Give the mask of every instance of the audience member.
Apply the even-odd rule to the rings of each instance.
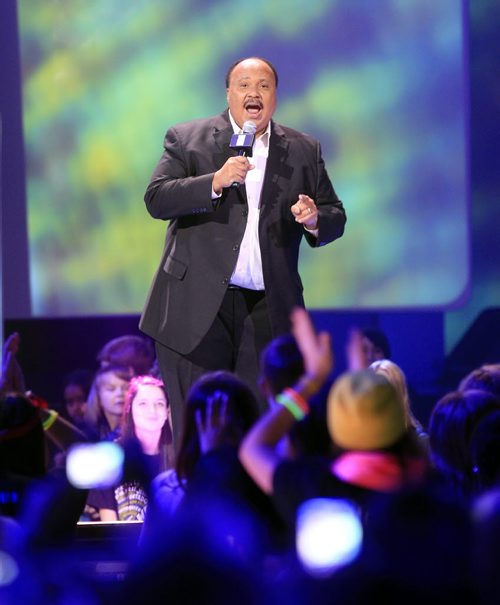
[[[156,486],[156,500],[160,508],[169,512],[176,507],[184,514],[194,514],[217,510],[220,504],[228,511],[232,511],[233,517],[227,512],[228,529],[224,530],[236,536],[245,526],[252,527],[251,531],[245,531],[245,547],[262,556],[265,543],[271,549],[280,548],[282,525],[269,499],[246,473],[238,459],[238,448],[244,436],[258,418],[259,408],[253,392],[234,374],[224,371],[205,374],[194,383],[189,393],[185,408],[182,438],[176,462],[176,479],[169,473]],[[233,524],[233,518],[239,520]]]
[[[115,440],[119,435],[119,430],[122,417],[125,398],[131,376],[130,370],[126,367],[121,366],[107,365],[96,372],[90,391],[84,417],[85,421],[86,431],[93,440]]]
[[[20,338],[18,333],[14,333],[5,341],[0,394],[4,394],[8,401],[14,402],[14,408],[18,408],[20,415],[24,407],[23,400],[27,398],[33,407],[37,409],[37,415],[42,423],[42,427],[45,435],[43,460],[46,468],[50,470],[53,466],[62,465],[65,454],[69,446],[76,442],[86,440],[86,436],[78,426],[66,420],[41,397],[30,391],[26,391],[26,385],[23,371],[16,358],[16,354],[19,350]]]
[[[295,383],[304,373],[304,364],[302,355],[293,334],[284,334],[273,339],[262,352],[260,362],[259,385],[271,408],[276,405],[275,400],[276,396],[287,388],[292,387]],[[331,449],[331,442],[326,426],[326,397],[327,391],[324,387],[311,401],[310,412],[304,419],[294,425],[277,447],[282,450],[286,457],[294,457],[300,454],[329,454]]]
[[[500,397],[500,364],[490,364],[486,365],[483,365],[473,370],[461,380],[458,389],[459,391],[474,390],[480,390],[489,392],[498,397]]]
[[[258,407],[252,392],[240,379],[228,372],[220,371],[206,374],[196,381],[191,388],[184,408],[183,429],[179,450],[176,457],[175,470],[169,471],[155,481],[157,499],[160,507],[168,511],[174,510],[182,498],[203,456],[218,449],[223,450],[226,456],[237,458],[234,454],[242,438],[258,417]],[[202,429],[214,420],[213,432],[207,435]],[[215,407],[224,402],[224,415],[218,415],[219,409]],[[229,422],[217,422],[225,418],[230,418]]]
[[[22,522],[25,538],[30,540],[32,544],[66,538],[74,531],[76,522],[84,505],[86,494],[81,491],[72,489],[60,468],[47,471],[45,434],[42,421],[44,410],[37,406],[24,394],[12,393],[0,399],[0,513],[17,518]]]
[[[400,367],[389,359],[382,359],[374,362],[368,367],[377,373],[385,376],[395,389],[398,396],[402,402],[406,418],[405,422],[408,429],[414,430],[421,440],[423,447],[428,448],[428,436],[421,424],[414,415],[412,409],[405,375]]]
[[[387,337],[384,332],[376,328],[366,328],[362,329],[353,329],[350,334],[346,347],[346,353],[348,369],[354,371],[368,368],[373,362],[384,359],[390,359],[391,355],[391,348]]]
[[[305,416],[309,410],[308,400],[319,390],[330,373],[333,361],[328,333],[317,335],[305,310],[296,309],[292,315],[293,332],[304,357],[305,372],[292,389],[287,389],[275,399],[280,406],[270,410],[250,431],[240,447],[240,458],[247,471],[266,494],[272,494],[275,503],[290,527],[294,527],[296,511],[301,502],[311,497],[327,497],[348,498],[364,506],[371,494],[396,491],[405,485],[423,480],[426,469],[426,461],[415,441],[407,430],[404,408],[393,387],[384,377],[368,369],[343,375],[333,385],[328,398],[327,421],[332,444],[338,449],[336,457],[301,458],[287,461],[281,459],[275,448],[280,439],[290,430],[296,420]]]
[[[0,509],[1,515],[16,516],[26,489],[33,479],[43,477],[47,471],[46,462],[45,437],[39,410],[35,407],[27,396],[21,393],[11,393],[0,398],[0,484],[1,488]]]
[[[8,392],[24,393],[26,390],[24,376],[16,357],[20,346],[20,337],[18,333],[14,332],[4,342],[2,354],[2,369],[0,377],[0,396]]]
[[[432,411],[429,424],[429,432],[431,457],[435,467],[450,486],[456,491],[457,495],[467,500],[473,495],[475,479],[471,454],[471,437],[478,422],[491,413],[500,409],[500,401],[493,395],[485,391],[473,390],[449,392],[437,402]]]
[[[151,339],[145,336],[131,335],[123,335],[107,342],[97,355],[97,359],[101,367],[112,366],[122,366],[128,368],[133,375],[150,375],[156,360],[154,349]]]
[[[293,334],[283,334],[273,339],[264,349],[261,354],[260,359],[259,386],[268,401],[269,405],[273,405],[275,396],[298,380],[304,372],[304,367],[303,358]]]
[[[416,392],[408,385],[406,377],[402,369],[390,359],[391,349],[387,338],[384,333],[377,329],[372,328],[363,330],[352,330],[349,339],[346,350],[347,356],[348,369],[352,371],[369,368],[384,375],[395,388],[399,396],[401,397],[407,413],[408,425],[413,427],[421,439],[423,444],[427,447],[428,437],[420,423],[414,415],[411,403],[418,397]]]
[[[94,375],[92,371],[85,369],[78,369],[71,372],[64,378],[63,385],[63,397],[64,413],[69,421],[78,427],[83,427],[85,422],[84,417],[88,398]]]
[[[472,555],[472,525],[467,509],[463,507],[439,484],[428,483],[379,498],[370,511],[370,520],[366,527],[362,552],[350,576],[350,590],[344,592],[340,603],[373,603],[418,605],[423,603],[435,605],[454,605],[458,603],[477,603],[477,596],[471,575]],[[339,589],[334,580],[331,590]]]
[[[154,477],[172,465],[172,434],[169,418],[169,404],[163,382],[151,376],[139,376],[131,379],[124,403],[121,435],[117,442],[124,447],[125,456],[123,477],[119,485],[112,488],[92,490],[88,498],[88,504],[98,509],[101,521],[144,520],[149,497],[150,484]]]

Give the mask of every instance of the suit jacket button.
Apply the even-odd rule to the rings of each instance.
[[[247,216],[248,214],[248,210],[246,209],[244,210],[242,210],[242,216]]]
[[[229,281],[229,279],[228,278],[224,278],[222,281],[222,282],[223,285],[227,285]]]
[[[233,251],[237,251],[239,249],[239,245],[237,244],[233,246]]]

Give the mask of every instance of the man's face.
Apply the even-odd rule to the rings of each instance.
[[[237,65],[232,71],[227,92],[227,99],[230,111],[238,126],[242,127],[245,121],[253,121],[257,127],[257,135],[264,132],[276,108],[276,87],[274,73],[266,63],[257,59],[246,59]]]

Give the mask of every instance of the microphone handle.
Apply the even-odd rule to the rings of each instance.
[[[246,156],[246,152],[244,149],[240,149],[237,154],[239,156],[247,157]],[[235,188],[240,186],[240,183],[236,182],[234,182],[231,184],[231,188]]]

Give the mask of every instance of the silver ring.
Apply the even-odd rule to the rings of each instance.
[[[311,207],[308,207],[307,209],[310,215],[311,213],[312,215],[312,211]]]

